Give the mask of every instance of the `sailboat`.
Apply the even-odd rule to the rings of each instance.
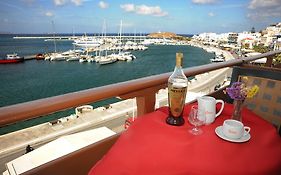
[[[53,34],[54,48],[54,52],[47,55],[46,54],[45,60],[56,61],[54,60],[58,61],[65,60],[66,57],[60,53],[57,53],[56,39],[55,34],[54,21],[52,21]]]
[[[117,55],[116,53],[111,54],[111,56],[121,61],[130,61],[136,58],[133,54],[129,52],[125,52],[121,51],[122,45],[122,20],[120,22],[119,36],[119,40],[118,45],[119,43],[119,49],[118,47],[119,51]]]
[[[103,48],[100,48],[99,53],[99,55],[95,57],[96,62],[100,64],[101,65],[103,65],[113,63],[117,61],[117,58],[114,57],[110,55],[108,55],[107,48],[101,49]],[[105,19],[103,23],[102,35],[102,39],[104,42],[105,44],[106,34],[106,26]],[[104,53],[104,55],[101,54]]]

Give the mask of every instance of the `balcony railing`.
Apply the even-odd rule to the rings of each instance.
[[[9,106],[3,107],[0,108],[0,127],[22,121],[36,118],[45,115],[86,104],[92,103],[107,99],[114,97],[119,97],[123,99],[134,98],[136,96],[138,116],[154,111],[156,93],[159,89],[166,88],[168,78],[171,74],[171,72],[163,74],[157,75],[125,82],[85,90],[53,97],[33,101]],[[119,133],[113,136],[96,143],[92,144],[81,149],[42,165],[23,174],[86,174],[93,165],[106,153],[119,137]],[[231,60],[224,62],[205,65],[188,68],[184,70],[187,77],[193,76],[222,68],[242,65],[258,59],[266,57],[267,61],[265,65],[271,69],[273,57],[277,54],[281,53],[281,49],[280,51],[275,51],[250,57]],[[212,95],[222,99],[224,95],[221,90]]]
[[[155,101],[155,93],[160,89],[167,87],[167,80],[171,73],[171,72],[162,74],[114,84],[90,89],[80,91],[57,96],[8,106],[0,108],[0,127],[22,121],[39,117],[40,116],[50,114],[59,111],[75,107],[82,105],[96,102],[114,97],[121,97],[122,99],[126,99],[136,97],[138,116],[154,111]],[[205,65],[188,68],[184,70],[185,75],[188,77],[218,69],[247,63],[264,57],[268,58],[265,66],[271,67],[273,58],[277,54],[281,53],[281,50],[277,51],[274,51],[250,57],[243,57],[238,59],[230,60],[225,62],[209,64]]]

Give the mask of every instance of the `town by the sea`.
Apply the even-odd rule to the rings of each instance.
[[[78,61],[60,61],[38,60],[34,59],[30,60],[26,60],[22,63],[12,64],[0,64],[0,107],[16,104],[58,95],[111,84],[139,78],[173,71],[175,64],[175,54],[181,51],[184,55],[184,61],[183,66],[184,68],[206,64],[210,63],[210,59],[215,56],[211,53],[207,52],[203,49],[186,45],[149,45],[147,50],[135,51],[130,52],[137,58],[129,62],[123,61],[118,61],[112,64],[102,65],[92,62],[87,62],[81,63]],[[20,56],[27,56],[34,55],[38,53],[45,53],[54,52],[54,41],[47,41],[43,38],[21,39],[15,39],[14,36],[27,36],[25,35],[0,35],[0,59],[4,59],[7,54],[16,53]],[[41,117],[30,121],[22,122],[6,127],[0,128],[0,134],[2,134],[13,131],[19,128],[24,128],[63,117],[74,113],[74,108],[69,110],[56,113]],[[73,49],[73,40],[58,40],[56,43],[56,50],[61,52]],[[116,101],[118,99],[114,99],[101,103],[91,104],[95,107]]]

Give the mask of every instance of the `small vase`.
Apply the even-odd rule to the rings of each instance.
[[[241,122],[242,122],[242,111],[244,100],[234,100],[233,104],[233,108],[232,119],[237,120]]]

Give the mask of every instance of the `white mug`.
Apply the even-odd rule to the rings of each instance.
[[[227,137],[233,139],[238,139],[250,133],[250,127],[246,126],[244,126],[242,122],[236,120],[230,119],[226,120],[225,120],[222,127],[223,134]]]
[[[224,101],[222,100],[216,100],[214,97],[208,96],[197,97],[198,106],[198,110],[201,111],[205,111],[203,112],[202,112],[205,118],[205,124],[210,124],[214,122],[215,118],[219,116],[221,113],[224,107]],[[221,103],[222,105],[218,113],[216,113],[216,105],[217,103]]]

